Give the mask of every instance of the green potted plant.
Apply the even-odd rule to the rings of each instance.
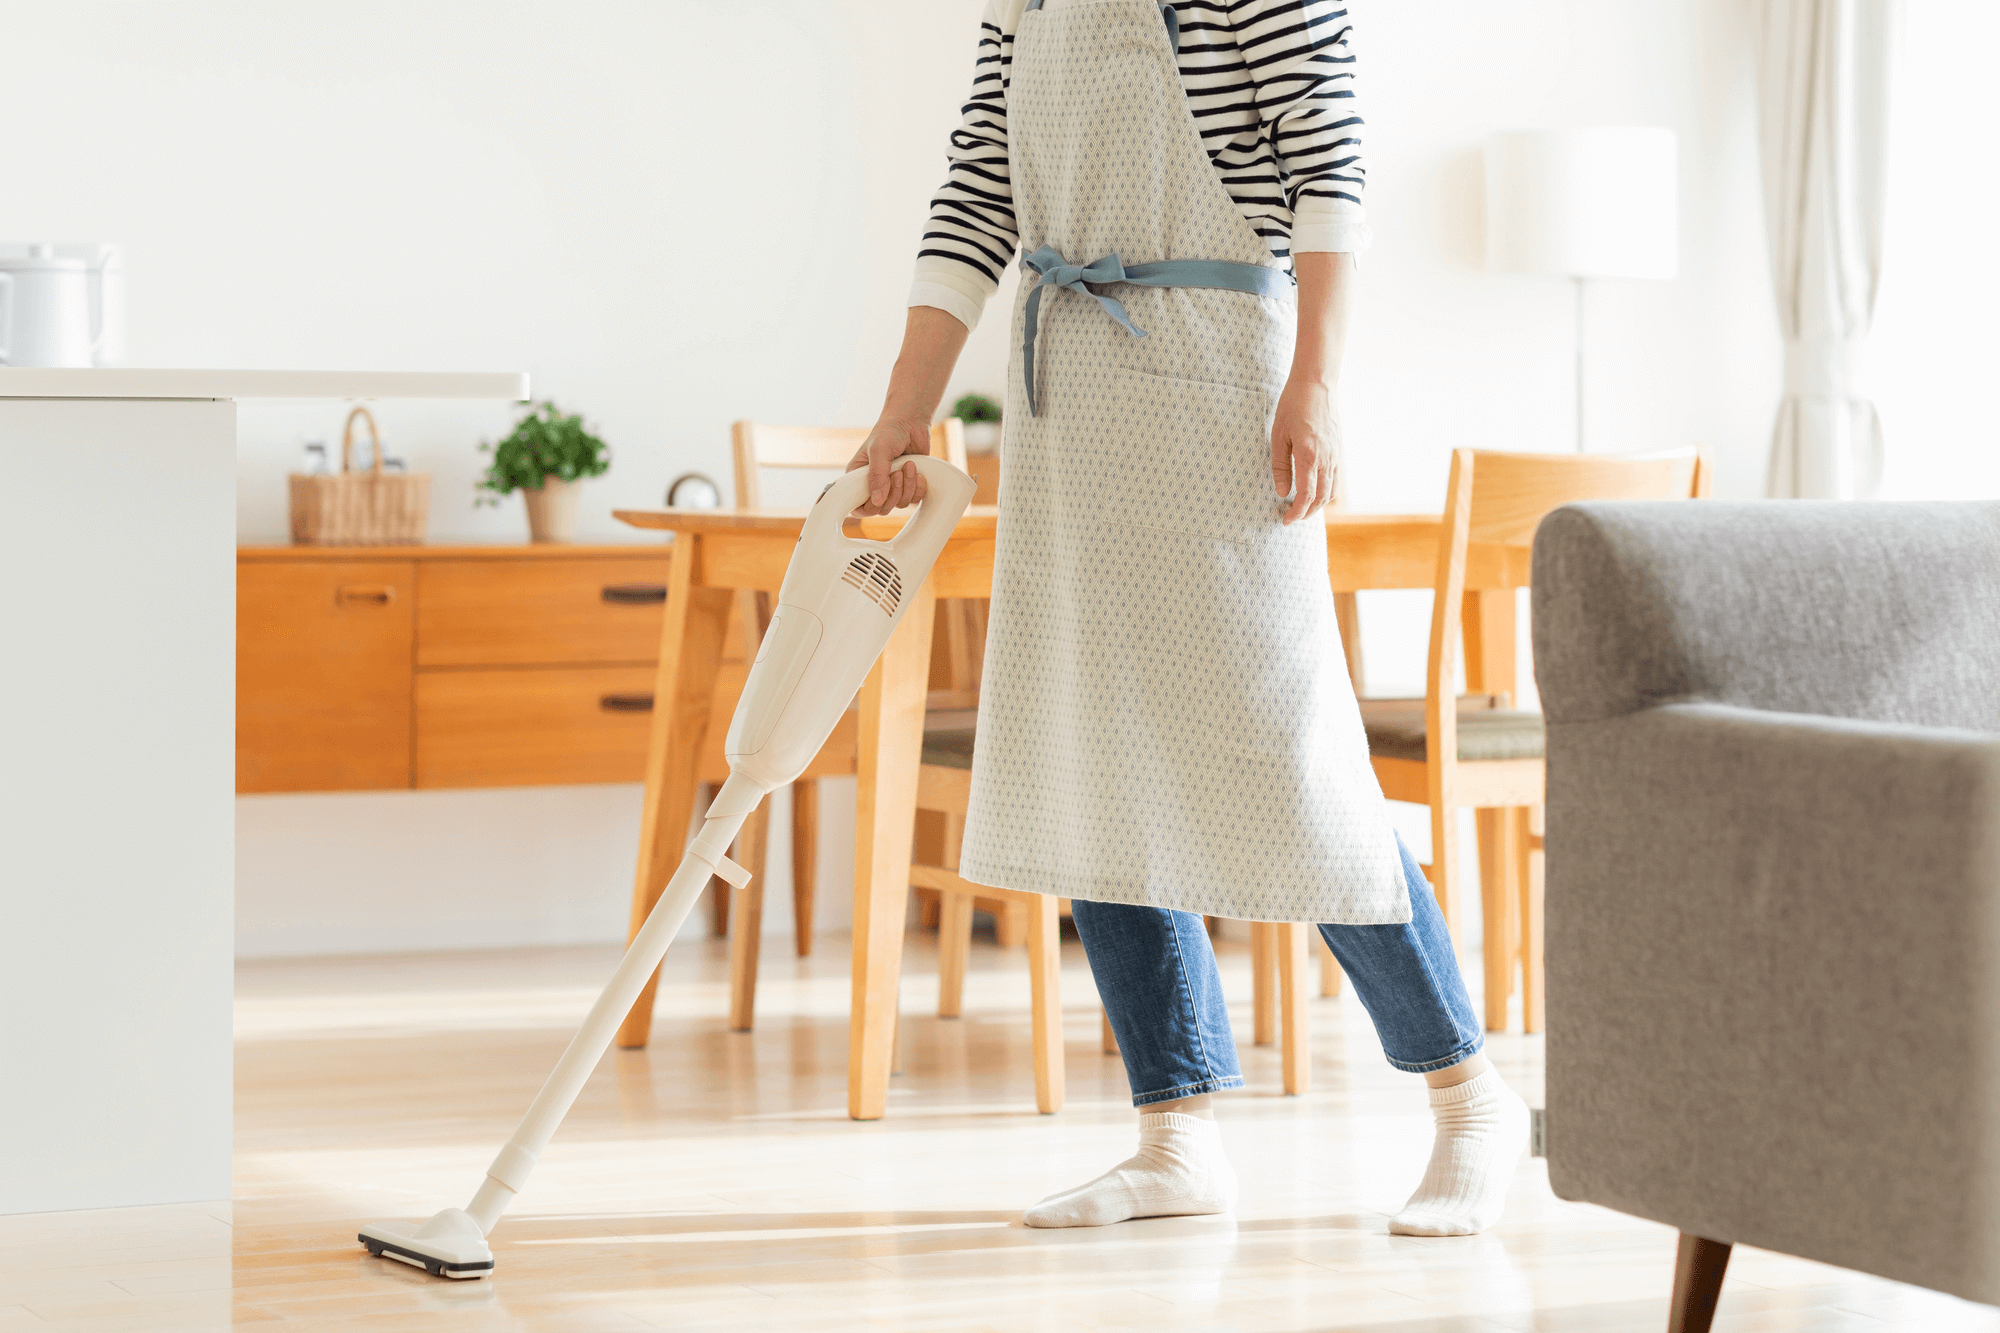
[[[492,455],[492,461],[475,486],[478,504],[497,506],[508,493],[521,490],[527,509],[532,543],[566,543],[573,539],[578,482],[606,473],[611,463],[607,443],[587,430],[580,415],[563,413],[551,400],[532,405],[507,437],[496,445],[482,441],[479,449]]]
[[[1001,406],[991,398],[977,393],[967,393],[954,403],[950,415],[962,421],[966,449],[972,453],[987,453],[997,449],[1000,437]]]

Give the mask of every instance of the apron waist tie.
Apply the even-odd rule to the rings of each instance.
[[[1092,298],[1127,332],[1138,338],[1148,334],[1135,326],[1119,301],[1090,287],[1119,283],[1164,287],[1176,286],[1227,289],[1274,297],[1287,294],[1293,282],[1282,270],[1255,264],[1206,260],[1171,260],[1125,267],[1115,253],[1082,266],[1068,263],[1052,245],[1045,245],[1023,260],[1023,268],[1039,274],[1025,305],[1023,356],[1024,383],[1030,415],[1036,414],[1035,351],[1040,299],[1049,287],[1065,288]]]

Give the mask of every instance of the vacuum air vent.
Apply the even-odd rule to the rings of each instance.
[[[888,615],[893,616],[899,607],[902,594],[902,585],[898,569],[890,559],[873,552],[865,552],[855,557],[848,565],[842,575],[844,581],[858,589],[876,603]]]

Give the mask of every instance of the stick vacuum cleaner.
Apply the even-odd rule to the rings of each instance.
[[[750,874],[725,855],[744,822],[770,790],[794,781],[818,752],[853,699],[966,508],[976,487],[971,477],[937,458],[912,456],[928,490],[920,509],[893,539],[882,543],[843,535],[842,518],[867,500],[867,471],[850,471],[823,492],[808,518],[725,740],[731,774],[707,810],[703,826],[585,1020],[465,1209],[445,1209],[415,1229],[379,1223],[362,1228],[358,1239],[371,1255],[393,1257],[443,1278],[483,1278],[495,1265],[485,1238],[513,1200],[712,875],[740,887]]]

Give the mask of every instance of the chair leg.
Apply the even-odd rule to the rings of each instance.
[[[994,913],[995,930],[997,943],[1003,948],[1016,948],[1030,938],[1030,908],[1018,902],[1009,902],[1000,910]]]
[[[1709,1333],[1733,1245],[1684,1232],[1680,1234],[1668,1333]]]
[[[1107,1012],[1101,1012],[1101,1052],[1106,1055],[1119,1055],[1119,1048],[1116,1036]]]
[[[711,878],[704,890],[709,920],[710,938],[725,939],[729,937],[730,885],[717,878]]]
[[[1320,985],[1320,997],[1327,998],[1338,996],[1342,991],[1344,975],[1337,959],[1321,934],[1316,928],[1308,927],[1312,936],[1319,941]]]
[[[940,892],[939,899],[938,955],[939,992],[938,1015],[941,1019],[961,1017],[964,985],[969,953],[973,906],[970,895],[956,892]]]
[[[730,885],[717,878],[711,878],[705,889],[709,917],[710,937],[716,939],[725,939],[729,937],[729,920],[731,900]],[[706,809],[715,794],[715,787],[710,784],[702,784],[697,787],[696,802],[697,809]]]
[[[792,866],[796,954],[800,957],[810,956],[812,949],[815,900],[818,815],[818,781],[814,779],[792,783]]]
[[[1517,955],[1518,857],[1514,846],[1516,825],[1513,809],[1481,808],[1475,812],[1478,834],[1483,930],[1485,1025],[1489,1032],[1507,1031],[1509,1002],[1514,988],[1514,966]]]
[[[942,845],[943,859],[941,864],[955,871],[959,868],[963,840],[965,815],[959,812],[945,811],[942,816]]]
[[[1253,1044],[1259,1046],[1273,1045],[1278,1039],[1278,964],[1276,927],[1272,922],[1250,922],[1253,975]]]
[[[1306,932],[1313,927],[1298,923],[1279,923],[1272,927],[1277,943],[1280,1003],[1283,1018],[1282,1047],[1283,1088],[1286,1095],[1301,1095],[1310,1090],[1310,1044],[1306,971],[1308,943]]]
[[[1037,1107],[1042,1114],[1054,1114],[1062,1108],[1066,1096],[1060,986],[1060,927],[1057,898],[1038,894],[1032,904],[1020,904],[1027,918],[1027,938],[1032,1004],[1032,1033]]]
[[[727,890],[730,903],[730,1003],[729,1026],[733,1032],[753,1030],[755,995],[760,958],[764,871],[766,862],[769,800],[767,796],[742,827],[736,846],[738,861],[752,876],[744,886]]]
[[[1545,990],[1543,953],[1545,860],[1543,852],[1536,845],[1535,824],[1538,812],[1537,807],[1521,807],[1510,812],[1515,822],[1514,847],[1517,863],[1515,881],[1519,890],[1519,931],[1523,1002],[1524,1032],[1541,1032],[1545,1026]]]

